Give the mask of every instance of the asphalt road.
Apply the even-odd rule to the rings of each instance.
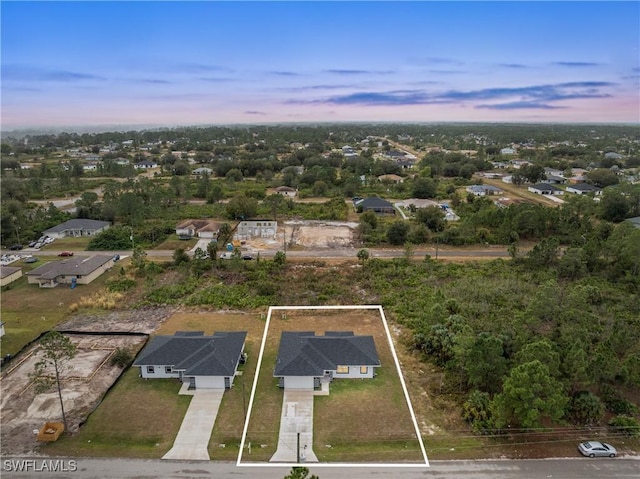
[[[388,479],[422,479],[426,478],[445,479],[543,479],[547,478],[568,479],[638,479],[640,475],[640,457],[608,459],[571,458],[528,460],[433,461],[430,468],[422,467],[413,468],[357,467],[321,467],[309,465],[310,472],[322,479]],[[127,459],[79,459],[75,460],[46,458],[29,458],[25,460],[16,458],[1,458],[0,476],[11,478],[30,478],[111,479],[144,479],[167,478],[201,479],[205,478],[220,479],[281,479],[290,472],[290,468],[278,466],[236,467],[235,463],[200,461],[174,461]],[[22,465],[23,473],[15,470]]]
[[[439,258],[509,258],[506,247],[498,246],[473,249],[463,248],[437,248],[433,247],[425,248],[416,248],[410,253],[414,259],[424,258],[427,253],[434,259]],[[304,250],[292,249],[286,251],[286,256],[291,258],[306,259],[343,259],[348,258],[357,259],[357,253],[360,248],[326,248],[324,249],[308,249]],[[384,249],[366,248],[369,252],[371,258],[401,258],[407,253],[402,249]],[[2,250],[2,253],[41,256],[45,257],[58,255],[61,250],[48,249],[44,250],[39,250],[32,248],[26,248],[19,251]],[[88,256],[96,254],[118,254],[123,257],[131,254],[131,250],[124,251],[76,251],[75,255]],[[147,250],[147,254],[152,257],[173,257],[174,250]],[[263,258],[273,257],[276,252],[275,250],[255,250]],[[254,249],[249,252],[254,253]]]

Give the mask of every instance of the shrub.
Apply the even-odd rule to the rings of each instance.
[[[122,348],[118,347],[114,352],[111,358],[110,362],[112,366],[117,366],[123,368],[128,366],[132,362],[133,356],[131,352],[128,348]]]
[[[633,417],[624,415],[620,415],[613,418],[609,421],[609,425],[614,432],[621,433],[628,436],[634,436],[632,437],[640,436],[640,421]]]
[[[113,279],[107,282],[106,285],[107,290],[111,292],[125,292],[135,287],[137,283],[134,279],[124,277],[120,278]]]
[[[569,416],[574,423],[582,425],[587,425],[596,424],[601,420],[604,413],[604,406],[599,397],[587,391],[580,391],[573,395],[569,408]]]

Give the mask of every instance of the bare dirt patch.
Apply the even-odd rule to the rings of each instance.
[[[286,221],[280,224],[276,238],[253,238],[246,243],[250,248],[272,250],[282,250],[285,244],[287,248],[301,247],[308,248],[341,248],[354,247],[355,241],[355,233],[358,223],[352,222],[302,220],[298,221]]]
[[[2,395],[0,410],[2,417],[1,445],[4,454],[26,454],[34,451],[40,446],[33,431],[40,428],[45,421],[62,420],[59,399],[55,388],[42,394],[36,394],[33,384],[29,377],[41,355],[40,344],[34,344],[15,359],[10,369],[3,373],[1,381]],[[117,380],[123,369],[111,365],[109,360],[116,348],[129,348],[135,355],[145,342],[146,336],[100,336],[68,335],[77,348],[77,356],[68,363],[68,369],[62,370],[61,379],[63,400],[70,433],[76,431],[103,396],[106,390]]]

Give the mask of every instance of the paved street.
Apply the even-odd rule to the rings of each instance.
[[[323,468],[316,465],[307,465],[312,473],[318,475],[320,479],[423,479],[427,478],[444,479],[637,479],[640,475],[640,457],[608,459],[568,458],[533,460],[431,461],[431,468],[379,468],[337,467]],[[51,466],[46,473],[42,471],[42,459],[28,458],[34,462],[29,472],[17,472],[16,467],[22,463],[13,458],[2,457],[0,476],[14,478],[27,478],[112,479],[157,479],[162,478],[201,479],[205,477],[215,479],[281,479],[291,470],[280,466],[236,467],[235,463],[124,459],[79,459],[71,465],[67,459],[59,463],[66,467],[67,472],[51,472]],[[40,471],[33,470],[34,464]]]

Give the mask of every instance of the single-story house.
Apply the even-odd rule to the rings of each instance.
[[[616,152],[608,152],[603,156],[607,159],[621,160],[623,157],[624,156]]]
[[[197,175],[205,175],[210,176],[214,173],[212,168],[204,167],[200,167],[195,169],[192,172],[192,174]]]
[[[288,389],[295,389],[312,390],[320,387],[322,382],[329,382],[336,378],[373,378],[375,374],[375,369],[381,365],[372,336],[357,336],[351,331],[337,332],[328,331],[322,336],[316,336],[314,332],[284,331],[281,335],[279,349],[273,376],[279,378],[279,386]]]
[[[0,266],[0,286],[4,287],[5,286],[19,279],[23,275],[21,267]]]
[[[297,194],[297,190],[293,188],[286,186],[280,186],[275,189],[275,193],[283,196],[290,197],[295,197]]]
[[[245,240],[251,238],[276,238],[277,230],[277,221],[266,219],[255,219],[253,220],[242,220],[237,226],[234,238],[240,240]]]
[[[145,160],[134,164],[134,168],[137,169],[149,169],[158,167],[158,166],[157,162],[149,160]]]
[[[58,239],[71,236],[72,237],[93,236],[109,228],[111,222],[89,219],[72,219],[42,232],[43,234],[52,238]]]
[[[396,160],[396,164],[402,168],[403,169],[410,169],[414,167],[416,163],[414,159],[411,159],[407,157],[403,158],[405,159]]]
[[[592,194],[596,196],[602,196],[602,189],[593,185],[586,183],[578,183],[571,185],[567,186],[566,191],[572,193],[580,195],[588,194]]]
[[[382,199],[378,197],[370,197],[363,199],[359,198],[354,201],[354,206],[357,211],[362,212],[368,211],[372,211],[379,214],[395,214],[396,212],[393,204],[386,200]]]
[[[239,365],[245,361],[244,349],[247,332],[243,331],[235,332],[217,332],[210,336],[205,336],[201,330],[191,332],[177,332],[173,335],[155,336],[139,354],[132,366],[140,368],[140,376],[145,379],[158,378],[177,378],[182,382],[189,385],[189,389],[217,389],[222,390],[231,388]]]
[[[499,188],[495,187],[491,185],[471,185],[466,187],[466,191],[476,196],[480,196],[495,195],[503,194],[503,190]]]
[[[545,195],[563,195],[565,191],[553,185],[545,183],[539,183],[528,187],[528,191],[532,192],[536,194]]]
[[[512,148],[506,147],[508,148],[503,148],[500,150],[500,154],[503,155],[512,155],[516,154],[516,150]]]
[[[394,174],[384,174],[386,175],[381,175],[376,178],[381,182],[392,183],[398,184],[404,182],[404,178],[398,175]]]
[[[566,183],[567,179],[563,176],[561,176],[550,174],[546,174],[546,177],[545,182],[551,184],[562,184]]]
[[[180,223],[176,226],[176,235],[183,237],[191,237],[198,236],[199,238],[210,239],[216,238],[220,227],[220,223],[206,219],[199,220],[197,219],[189,219],[191,220],[186,220]]]
[[[60,261],[51,261],[31,271],[26,273],[27,279],[29,284],[38,284],[42,288],[50,288],[55,287],[59,284],[88,284],[107,271],[115,264],[114,255],[95,255],[90,257],[76,257],[66,258]]]

